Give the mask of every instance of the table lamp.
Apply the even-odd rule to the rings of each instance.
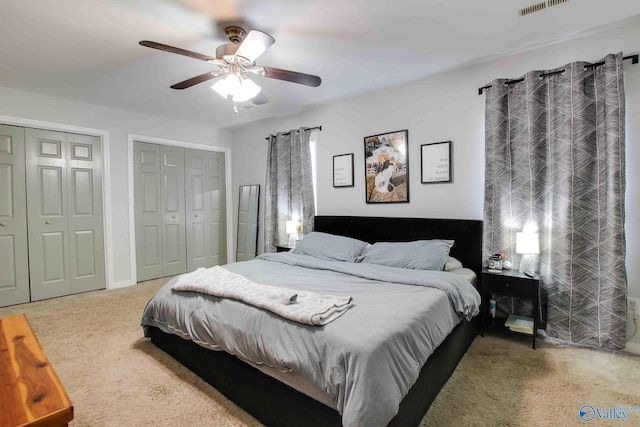
[[[288,220],[285,224],[285,231],[289,236],[288,242],[288,246],[295,247],[297,241],[298,231],[300,227],[300,222],[292,220]]]
[[[535,275],[535,255],[540,254],[539,245],[539,237],[538,233],[520,232],[516,232],[516,253],[521,254],[522,255],[519,272],[531,276]]]

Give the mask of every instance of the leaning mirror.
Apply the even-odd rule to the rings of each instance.
[[[237,227],[237,240],[236,261],[243,261],[255,258],[257,254],[258,228],[259,196],[260,198],[260,185],[243,185],[239,187],[238,229]]]

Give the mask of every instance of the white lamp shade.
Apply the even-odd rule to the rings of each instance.
[[[226,80],[227,79],[219,79],[215,84],[210,87],[215,91],[221,96],[226,99],[229,93],[228,90],[228,86]]]
[[[211,88],[224,98],[232,96],[234,102],[244,102],[255,97],[261,90],[261,87],[248,78],[241,77],[234,73],[230,73],[224,78],[217,81]]]
[[[534,233],[518,232],[516,235],[516,253],[521,254],[539,254],[539,237],[538,233]]]
[[[236,91],[233,97],[233,101],[238,102],[244,102],[249,100],[255,97],[261,91],[261,87],[254,82],[250,79],[246,78],[242,78],[241,81],[240,90]]]
[[[233,95],[241,90],[241,82],[239,77],[235,73],[231,73],[222,79],[220,80],[210,87],[223,97],[226,98],[230,95]]]
[[[288,220],[287,222],[286,220],[285,228],[286,234],[293,234],[297,233],[299,225],[300,224],[296,221],[292,220]]]

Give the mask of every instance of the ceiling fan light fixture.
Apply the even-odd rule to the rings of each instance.
[[[225,99],[233,95],[240,90],[241,86],[240,80],[238,76],[234,73],[230,73],[222,79],[218,81],[210,87]]]
[[[228,95],[226,81],[225,83],[225,79],[219,79],[215,84],[211,86],[211,89],[218,93],[221,96],[226,99]]]
[[[252,80],[248,78],[240,78],[241,85],[240,86],[240,90],[235,93],[233,97],[233,102],[244,102],[249,100],[253,98],[259,94],[262,88]]]
[[[245,78],[235,73],[230,73],[225,78],[220,80],[210,87],[226,100],[231,96],[234,102],[244,102],[253,98],[260,93],[261,89],[255,82],[248,78]]]

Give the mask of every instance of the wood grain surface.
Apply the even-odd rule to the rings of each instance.
[[[0,319],[0,409],[0,427],[29,426],[63,426],[73,419],[73,406],[66,392],[39,343],[25,315],[21,314]]]

